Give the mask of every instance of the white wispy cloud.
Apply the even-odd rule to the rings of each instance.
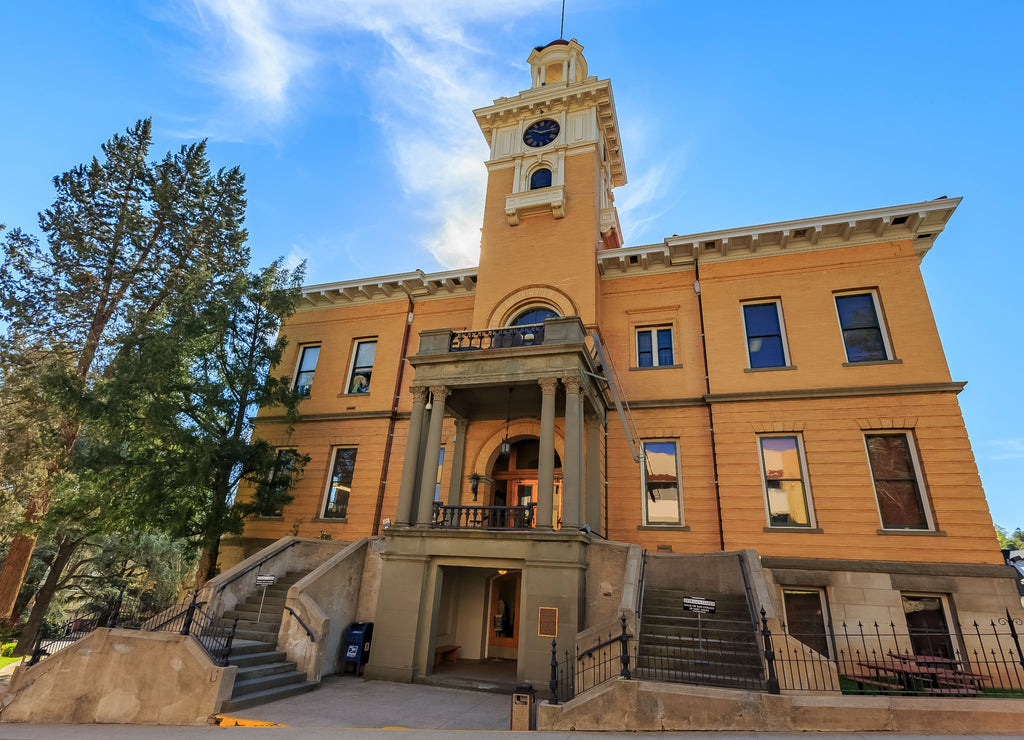
[[[986,456],[992,459],[998,460],[1017,459],[1024,459],[1024,438],[1011,438],[999,440],[990,440],[984,445],[992,451]]]
[[[367,85],[374,118],[389,133],[394,165],[410,201],[424,204],[419,214],[428,224],[422,243],[442,265],[452,267],[474,265],[478,259],[480,223],[486,174],[480,164],[488,151],[468,111],[488,103],[495,90],[508,90],[508,85],[496,79],[494,60],[465,33],[467,24],[481,22],[504,24],[551,4],[545,0],[433,0],[429,3],[399,0],[193,0],[196,20],[192,29],[204,37],[207,54],[203,76],[242,104],[246,126],[279,124],[294,110],[293,97],[324,64],[357,63],[373,75]],[[331,48],[343,40],[368,36],[376,42],[359,46],[373,58],[339,61]],[[529,80],[524,74],[520,88]]]

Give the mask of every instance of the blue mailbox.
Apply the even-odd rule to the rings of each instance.
[[[342,673],[346,672],[349,663],[354,663],[354,672],[357,677],[360,673],[360,667],[367,663],[372,640],[373,622],[352,622],[347,629],[343,645],[343,660]]]

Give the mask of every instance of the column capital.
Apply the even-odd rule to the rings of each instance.
[[[537,381],[541,388],[543,394],[545,395],[554,394],[557,389],[558,379],[554,377],[545,377],[539,379]]]
[[[428,387],[420,386],[415,386],[410,388],[414,404],[425,404],[427,399],[427,395],[429,391]]]
[[[563,376],[562,381],[567,395],[579,395],[581,388],[581,379],[579,375],[573,374],[571,375]]]
[[[445,404],[444,403],[447,397],[451,395],[451,390],[448,386],[442,385],[438,385],[436,386],[430,386],[430,392],[433,394],[435,403]]]

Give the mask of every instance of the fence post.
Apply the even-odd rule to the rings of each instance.
[[[29,661],[25,664],[28,666],[36,665],[43,657],[49,654],[43,647],[42,643],[47,630],[45,622],[41,624],[36,637],[35,644],[31,652]]]
[[[557,649],[556,640],[553,638],[551,645],[552,656],[551,658],[549,686],[550,694],[550,703],[554,705],[559,705],[557,692],[558,688],[557,665]]]
[[[123,603],[123,597],[127,583],[122,581],[119,591],[112,604],[110,613],[108,617],[106,625],[108,628],[112,628],[116,626]]]
[[[181,635],[186,636],[190,633],[190,631],[195,612],[198,593],[198,588],[193,594],[185,615],[184,624],[180,632]]]
[[[767,688],[769,693],[777,695],[781,693],[774,663],[775,658],[770,631],[767,624],[766,612],[763,606],[760,611],[762,626],[762,630],[764,653],[768,673]]]
[[[629,679],[631,678],[629,666],[629,636],[627,633],[627,620],[624,614],[620,616],[621,627],[620,646],[620,657],[622,665],[620,675],[622,678]]]

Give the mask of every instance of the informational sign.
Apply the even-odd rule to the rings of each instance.
[[[539,607],[538,618],[538,637],[544,637],[557,638],[558,609],[551,607]]]
[[[274,585],[276,581],[276,576],[272,574],[260,574],[256,576],[256,586],[264,588]]]
[[[700,614],[714,614],[716,611],[716,601],[700,597],[684,597],[683,604],[685,610],[694,612]]]

